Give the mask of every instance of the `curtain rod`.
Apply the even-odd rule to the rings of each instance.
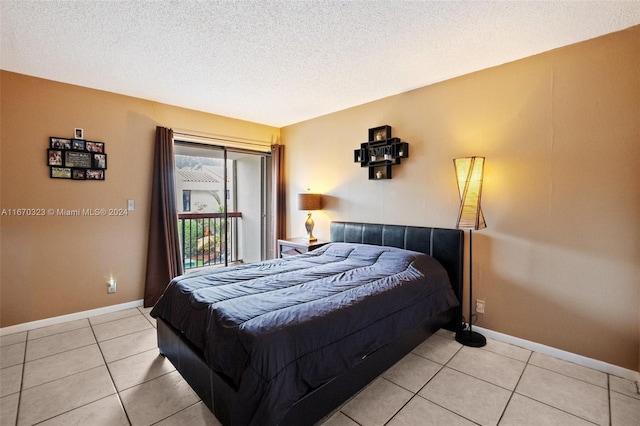
[[[202,139],[235,143],[239,144],[259,146],[262,147],[266,147],[271,145],[273,141],[267,141],[255,139],[235,137],[228,136],[224,135],[210,134],[195,132],[187,130],[178,129],[174,129],[174,136],[192,137]]]

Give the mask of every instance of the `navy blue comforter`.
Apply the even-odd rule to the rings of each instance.
[[[238,388],[238,398],[232,420],[234,424],[277,424],[296,400],[309,391],[351,368],[368,355],[391,341],[404,331],[410,329],[458,304],[445,270],[436,260],[424,254],[395,248],[345,243],[332,243],[307,254],[234,267],[197,272],[177,277],[171,282],[150,315],[163,319],[179,330],[202,351],[212,369],[229,377]]]

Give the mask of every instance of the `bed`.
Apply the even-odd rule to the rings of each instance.
[[[303,425],[316,423],[443,326],[456,332],[462,323],[459,302],[462,290],[463,234],[460,230],[346,222],[331,222],[330,243],[306,254],[233,267],[187,274],[172,280],[150,314],[158,320],[158,344],[161,354],[167,357],[223,425]]]

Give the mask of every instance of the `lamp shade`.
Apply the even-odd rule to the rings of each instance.
[[[486,227],[486,225],[481,206],[482,183],[485,157],[466,157],[462,158],[454,159],[454,164],[459,192],[460,200],[460,208],[456,227],[459,229],[467,229],[478,230]]]
[[[308,211],[317,210],[321,210],[322,198],[321,194],[309,193],[302,193],[298,195],[298,209]]]

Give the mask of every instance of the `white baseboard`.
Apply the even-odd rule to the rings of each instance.
[[[627,379],[636,382],[640,380],[640,372],[628,369],[601,361],[562,350],[541,344],[494,331],[482,327],[474,326],[473,328],[488,338],[507,343],[546,355],[567,361],[586,367]]]
[[[0,328],[0,336],[26,331],[32,330],[37,328],[49,326],[80,319],[83,319],[95,316],[143,306],[143,299],[116,305],[112,305],[101,308],[94,309],[70,314],[39,320],[7,327]]]

